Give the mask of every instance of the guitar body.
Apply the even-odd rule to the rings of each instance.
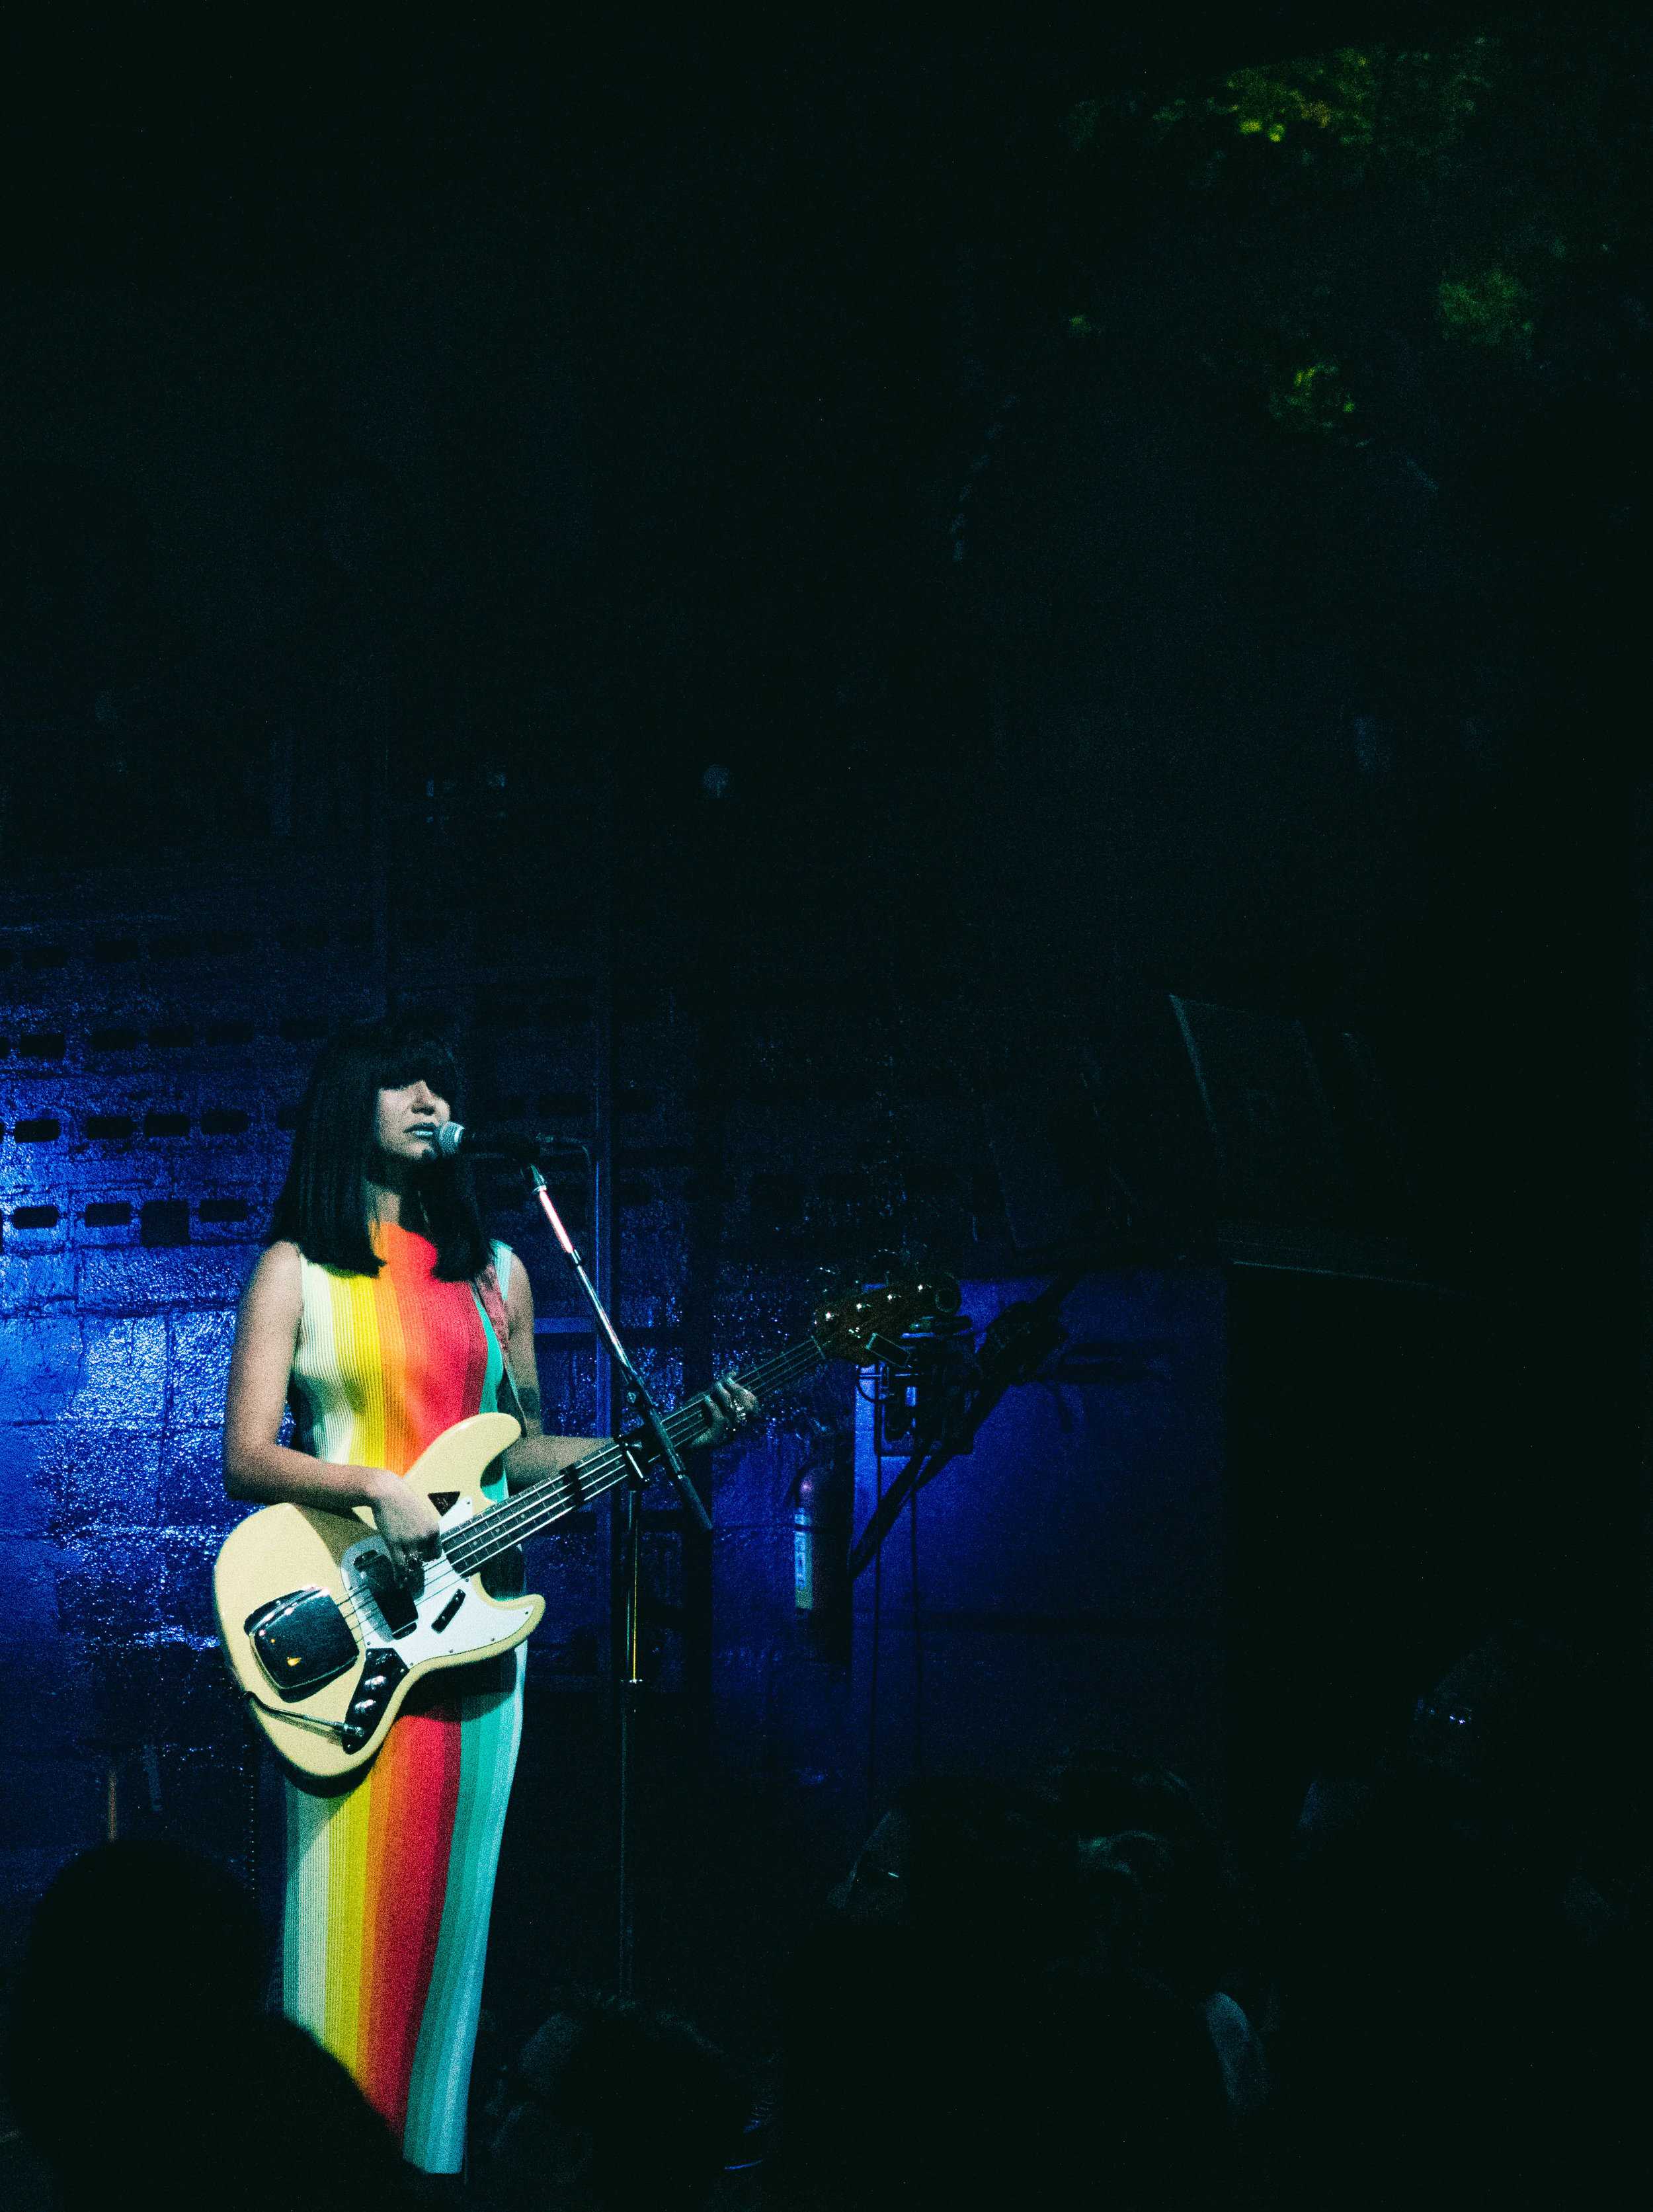
[[[319,1781],[340,1781],[370,1764],[414,1684],[430,1672],[496,1657],[521,1642],[540,1621],[544,1602],[537,1595],[496,1600],[483,1588],[477,1567],[636,1477],[642,1439],[550,1438],[547,1475],[508,1503],[491,1504],[482,1491],[485,1472],[521,1431],[515,1419],[495,1412],[459,1422],[435,1441],[404,1479],[437,1507],[445,1553],[428,1565],[419,1590],[397,1586],[369,1509],[335,1513],[283,1504],[256,1510],[226,1539],[214,1570],[215,1611],[227,1662],[257,1724],[293,1770]],[[817,1306],[809,1337],[734,1379],[757,1398],[814,1374],[830,1358],[854,1358],[860,1365],[900,1357],[900,1335],[916,1316],[957,1313],[959,1290],[950,1276],[906,1277],[836,1295]],[[702,1396],[666,1418],[665,1426],[676,1449],[702,1442],[712,1406]],[[509,1513],[489,1531],[489,1515]]]
[[[214,1574],[215,1611],[228,1665],[258,1725],[289,1766],[318,1781],[339,1780],[370,1764],[414,1684],[432,1672],[495,1657],[527,1638],[544,1613],[538,1595],[500,1600],[488,1595],[477,1574],[461,1575],[445,1557],[429,1562],[416,1593],[396,1587],[369,1508],[339,1514],[283,1503],[256,1510],[230,1533],[219,1554]],[[485,1413],[458,1423],[435,1441],[404,1479],[438,1508],[445,1544],[495,1507],[483,1493],[483,1475],[521,1431],[514,1419]],[[599,1447],[600,1439],[556,1438],[556,1462],[571,1466]]]

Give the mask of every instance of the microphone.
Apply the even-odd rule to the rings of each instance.
[[[574,1152],[584,1155],[587,1149],[580,1140],[552,1136],[525,1134],[518,1131],[449,1122],[441,1125],[435,1132],[436,1150],[441,1157],[492,1158],[525,1164],[532,1164],[549,1153]]]

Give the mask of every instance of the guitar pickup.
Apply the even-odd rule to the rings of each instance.
[[[439,1633],[450,1624],[465,1601],[467,1592],[462,1588],[453,1595],[430,1625],[432,1632]]]
[[[422,1571],[415,1583],[404,1584],[398,1578],[386,1553],[371,1549],[362,1557],[357,1572],[375,1601],[391,1634],[397,1638],[411,1632],[417,1623],[417,1593],[423,1582]]]

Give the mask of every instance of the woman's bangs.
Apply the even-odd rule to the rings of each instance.
[[[395,1049],[386,1053],[379,1064],[377,1081],[380,1090],[407,1089],[422,1079],[436,1095],[453,1105],[459,1088],[457,1066],[450,1049],[438,1040],[399,1040]]]

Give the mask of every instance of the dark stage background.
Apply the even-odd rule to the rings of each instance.
[[[877,1493],[870,1409],[842,1369],[714,1465],[709,1543],[651,1493],[638,1979],[738,2043],[762,2041],[769,1972],[876,1808],[913,1765],[1030,1774],[1069,1747],[1116,1742],[1181,1763],[1265,1863],[1316,1765],[1364,1756],[1449,1662],[1501,1620],[1540,1622],[1637,1697],[1646,1659],[1641,1492],[1649,848],[1637,568],[1650,293],[1638,16],[1348,6],[1158,14],[1146,31],[724,41],[683,30],[534,40],[501,19],[427,46],[334,26],[325,58],[128,11],[22,64],[7,144],[0,596],[0,1899],[7,1960],[42,1884],[107,1825],[191,1839],[252,1869],[257,1777],[211,1644],[208,1575],[224,1526],[216,1435],[231,1326],[316,1043],[348,1018],[416,1004],[453,1024],[487,1113],[611,1146],[617,1312],[667,1398],[799,1334],[827,1278],[907,1251],[958,1273],[976,1327],[1071,1270],[1063,1340],[896,1525],[873,1585],[825,1571],[814,1617],[794,1602],[798,1484],[819,1485],[823,1561]],[[614,1823],[609,1530],[599,1515],[540,1541],[528,1738],[501,1876],[491,2014],[501,2034],[534,2018],[551,1981],[611,1974]],[[592,1346],[532,1218],[501,1185],[495,1219],[534,1272],[548,1426],[593,1419]]]

